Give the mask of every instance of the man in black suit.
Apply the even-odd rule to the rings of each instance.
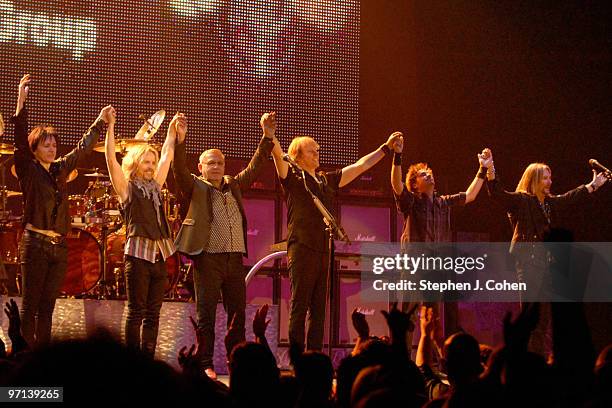
[[[213,362],[215,316],[218,297],[221,290],[224,308],[227,314],[227,327],[231,328],[226,339],[227,353],[228,357],[235,345],[245,340],[245,318],[246,298],[245,275],[242,258],[247,254],[247,222],[242,201],[242,192],[250,187],[268,158],[274,145],[273,141],[274,133],[266,130],[271,124],[264,125],[262,117],[262,127],[264,134],[255,153],[246,169],[234,176],[224,175],[225,163],[223,153],[217,149],[210,149],[203,152],[199,159],[198,169],[202,175],[197,176],[190,173],[186,164],[184,137],[177,139],[173,169],[178,186],[189,201],[189,207],[175,242],[178,251],[190,256],[194,263],[194,278],[201,367],[210,378],[216,378]]]

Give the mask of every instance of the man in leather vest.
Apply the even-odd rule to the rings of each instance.
[[[198,349],[201,367],[210,378],[216,378],[213,361],[216,307],[220,290],[227,317],[228,332],[225,343],[228,357],[235,345],[245,340],[245,317],[246,299],[245,272],[242,259],[247,253],[247,222],[242,200],[242,192],[250,187],[268,158],[273,147],[273,137],[266,132],[266,126],[262,126],[264,134],[255,153],[246,169],[234,176],[224,175],[225,165],[225,157],[219,149],[206,150],[199,158],[198,169],[201,175],[197,176],[189,172],[186,162],[184,137],[178,136],[173,167],[175,179],[180,189],[189,201],[189,207],[175,242],[177,249],[191,258],[194,262],[194,277],[199,345]]]

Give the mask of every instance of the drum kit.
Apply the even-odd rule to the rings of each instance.
[[[71,182],[81,175],[90,180],[83,194],[76,194],[68,196],[69,210],[72,221],[72,226],[66,237],[68,249],[68,258],[66,275],[61,291],[64,296],[73,297],[92,297],[102,299],[121,299],[126,297],[123,253],[126,240],[125,227],[119,200],[107,175],[99,169],[78,169],[72,171],[66,181]],[[9,199],[22,196],[21,192],[6,190],[5,169],[15,149],[12,145],[0,143],[0,256],[6,266],[15,265],[16,292],[20,292],[19,253],[19,244],[23,231],[22,216],[14,216],[7,208]],[[181,287],[188,284],[189,265],[176,254],[167,260],[168,283],[166,289],[166,298],[176,300],[191,296],[189,292]],[[136,139],[119,139],[116,143],[117,153],[123,155],[131,148],[145,144],[161,149],[161,145],[152,141],[152,137],[158,129],[165,116],[165,110],[160,110],[145,122],[136,135]],[[180,226],[179,205],[174,194],[162,188],[163,208],[174,235]],[[104,152],[104,141],[93,146],[95,152]],[[12,175],[16,177],[14,164],[10,170]],[[5,155],[9,157],[2,160]]]

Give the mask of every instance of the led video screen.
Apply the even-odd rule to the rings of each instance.
[[[261,134],[259,118],[264,111],[277,111],[279,126],[278,134],[285,149],[293,136],[312,135],[322,146],[321,163],[348,164],[358,157],[359,2],[355,0],[321,1],[234,0],[104,1],[80,0],[36,1],[0,0],[0,106],[5,118],[13,111],[18,81],[24,73],[31,73],[34,79],[28,104],[32,123],[50,123],[58,128],[63,143],[74,143],[105,105],[113,103],[118,113],[117,134],[131,139],[143,123],[139,115],[147,117],[164,108],[168,116],[156,140],[161,142],[170,116],[177,111],[184,111],[189,118],[188,153],[198,153],[210,147],[221,148],[229,157],[250,158]]]

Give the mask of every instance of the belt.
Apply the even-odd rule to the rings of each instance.
[[[24,232],[24,235],[53,244],[54,245],[60,244],[64,244],[66,240],[67,239],[63,236],[56,236],[54,237],[50,236],[34,231],[26,229]]]

